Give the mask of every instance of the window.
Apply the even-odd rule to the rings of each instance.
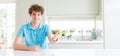
[[[73,17],[75,18],[67,17],[53,17],[49,18],[49,25],[50,25],[52,29],[61,29],[61,30],[73,28],[75,29],[82,30],[83,29],[84,30],[88,30],[89,28],[89,30],[93,28],[95,28],[95,22],[94,17],[85,17],[81,18]]]
[[[80,31],[83,31],[83,35],[86,36],[89,31],[90,34],[90,31],[94,28],[96,28],[96,22],[95,17],[50,17],[48,20],[48,24],[49,24],[52,30],[52,31],[59,30],[60,30],[60,32],[61,38],[63,33],[65,30],[65,34],[66,36],[64,37],[68,38],[67,37],[71,35],[72,36],[75,37],[75,36],[79,36],[80,35]],[[74,32],[71,32],[72,31],[70,30],[74,30]],[[72,35],[70,34],[71,33],[72,33]]]
[[[0,37],[3,41],[4,39],[4,42],[6,42],[8,47],[12,47],[12,45],[11,45],[13,41],[13,37],[15,37],[14,33],[15,35],[15,8],[16,4],[14,3],[0,3]]]

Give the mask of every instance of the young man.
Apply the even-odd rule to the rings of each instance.
[[[49,26],[45,24],[40,22],[41,18],[42,14],[43,16],[44,11],[43,7],[40,6],[36,4],[32,5],[29,9],[29,13],[31,18],[31,22],[27,23],[28,24],[22,25],[22,26],[18,32],[14,42],[14,49],[19,50],[26,50],[30,51],[28,50],[32,51],[36,51],[40,49],[46,49],[47,48],[46,37],[48,37],[49,41],[52,43],[56,42],[58,39],[58,33],[54,34],[55,35],[52,34]],[[26,44],[27,45],[23,45],[22,42],[23,38],[24,40]]]

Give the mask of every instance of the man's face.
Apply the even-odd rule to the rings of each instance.
[[[37,23],[39,23],[41,18],[41,12],[37,12],[33,11],[30,16],[31,16],[32,20],[32,22]]]

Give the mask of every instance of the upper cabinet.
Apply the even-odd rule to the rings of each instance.
[[[46,11],[48,16],[61,16],[70,15],[68,16],[73,15],[99,15],[100,9],[100,5],[99,7],[100,3],[99,5],[100,1],[98,0],[46,0]]]

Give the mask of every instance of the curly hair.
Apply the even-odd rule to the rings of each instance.
[[[31,15],[33,11],[37,12],[41,12],[41,14],[42,16],[44,12],[44,8],[41,6],[37,4],[33,4],[29,9],[29,14]]]

